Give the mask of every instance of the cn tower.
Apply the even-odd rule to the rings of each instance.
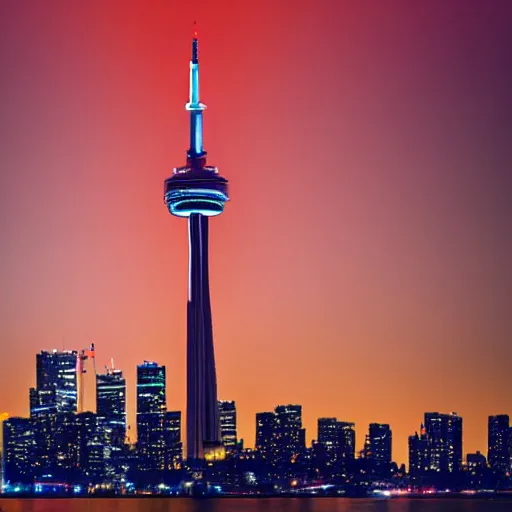
[[[217,168],[206,164],[206,152],[203,147],[203,110],[207,107],[199,101],[199,69],[197,32],[192,41],[192,57],[190,63],[190,90],[189,101],[185,107],[190,116],[190,147],[187,154],[186,166],[173,169],[173,175],[166,180],[164,186],[165,194],[164,199],[170,213],[175,216],[188,218],[189,238],[189,277],[187,315],[187,459],[204,459],[205,447],[220,444],[220,435],[215,364],[209,287],[208,258],[208,236],[209,218],[221,214],[228,199],[227,180],[219,175]]]

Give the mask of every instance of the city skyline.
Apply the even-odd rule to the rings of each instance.
[[[457,411],[464,419],[464,452],[484,451],[487,440],[486,416],[512,411],[508,382],[512,330],[508,312],[511,291],[510,176],[510,74],[505,57],[510,40],[510,10],[499,1],[490,6],[450,1],[429,6],[375,5],[371,11],[356,3],[296,1],[292,10],[269,1],[234,9],[221,0],[215,9],[201,0],[199,16],[192,6],[143,8],[143,3],[131,2],[123,8],[86,4],[0,5],[1,63],[10,79],[2,82],[2,190],[0,234],[5,250],[1,252],[0,336],[3,348],[0,371],[1,410],[26,416],[26,389],[33,386],[32,355],[44,347],[75,348],[97,343],[99,368],[114,356],[126,379],[129,423],[135,425],[135,366],[145,359],[159,361],[173,377],[166,394],[172,410],[185,410],[186,270],[185,225],[169,218],[161,201],[161,184],[188,143],[181,105],[186,101],[190,22],[196,18],[204,47],[202,97],[212,107],[205,130],[206,145],[234,189],[229,218],[219,217],[211,228],[211,280],[219,397],[236,401],[239,435],[252,444],[255,430],[253,414],[283,403],[301,403],[309,441],[318,416],[356,423],[358,450],[369,422],[392,425],[396,461],[407,461],[407,437],[413,433],[426,410]]]
[[[317,418],[314,430],[306,437],[306,430],[303,426],[303,408],[300,404],[273,405],[264,411],[255,411],[255,439],[248,440],[238,436],[237,407],[235,401],[219,398],[217,402],[220,438],[229,456],[235,448],[245,447],[267,454],[274,435],[274,429],[294,427],[297,431],[288,448],[291,454],[300,446],[314,448],[315,444],[322,443],[328,454],[343,459],[374,458],[387,464],[393,462],[417,469],[422,459],[411,458],[411,443],[419,454],[427,447],[420,442],[430,439],[433,443],[429,463],[444,474],[466,464],[466,457],[484,455],[491,467],[507,468],[512,462],[512,430],[507,413],[494,413],[487,416],[486,449],[470,451],[464,448],[462,417],[455,412],[425,412],[420,428],[407,437],[408,457],[405,461],[397,461],[393,454],[392,425],[372,422],[359,429],[368,432],[359,440],[355,423],[330,416]],[[36,386],[29,388],[27,403],[30,414],[15,415],[0,413],[0,420],[45,417],[49,414],[95,414],[101,427],[106,429],[107,442],[116,450],[126,441],[131,446],[141,442],[143,459],[159,461],[156,454],[164,442],[161,438],[166,430],[165,421],[177,422],[178,430],[182,429],[181,412],[168,407],[166,367],[155,361],[145,360],[137,366],[137,379],[134,387],[137,401],[136,432],[129,432],[126,409],[127,385],[122,369],[114,368],[114,361],[100,373],[94,368],[89,384],[96,383],[92,398],[97,406],[77,411],[78,396],[84,392],[87,385],[78,378],[80,350],[41,350],[36,355]],[[179,451],[186,452],[186,445],[179,438]],[[275,418],[281,418],[280,425],[275,423]],[[338,435],[343,440],[341,446],[337,440]],[[439,461],[446,456],[443,466]]]

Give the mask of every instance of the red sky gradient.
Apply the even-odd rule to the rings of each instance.
[[[210,160],[230,182],[231,199],[223,215],[211,221],[211,289],[220,398],[237,400],[240,436],[253,446],[255,414],[281,403],[302,403],[308,441],[316,437],[316,419],[323,415],[356,422],[359,448],[369,422],[388,422],[393,428],[395,460],[407,462],[407,436],[417,429],[425,411],[456,411],[464,417],[464,451],[486,450],[487,414],[512,413],[510,385],[512,277],[512,138],[511,5],[509,1],[443,0],[429,2],[336,0],[184,1],[33,1],[0,3],[0,164],[2,183],[0,190],[0,411],[28,415],[28,388],[35,383],[35,353],[44,348],[82,348],[95,340],[100,369],[113,356],[128,378],[129,421],[135,423],[135,366],[147,358],[167,365],[168,408],[184,410],[187,276],[187,222],[170,216],[163,202],[163,180],[184,161],[188,138],[187,114],[188,64],[193,20],[197,20],[200,40],[201,98],[209,107],[205,115],[205,144]]]

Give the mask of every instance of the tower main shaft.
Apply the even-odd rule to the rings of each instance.
[[[212,320],[209,287],[208,256],[208,217],[200,214],[192,214],[189,218],[189,240],[190,244],[189,265],[189,296],[187,308],[187,452],[189,458],[202,459],[204,455],[204,442],[215,443],[220,442],[220,435],[217,393],[217,386],[213,338]]]

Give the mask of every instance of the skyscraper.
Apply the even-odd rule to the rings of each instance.
[[[36,388],[38,392],[53,390],[55,391],[55,406],[57,412],[77,412],[77,361],[78,353],[75,351],[61,351],[53,350],[52,352],[44,351],[36,355]]]
[[[498,473],[504,474],[510,471],[510,467],[509,438],[510,434],[509,415],[501,415],[489,416],[488,421],[488,461],[491,468]]]
[[[369,432],[365,444],[365,457],[379,464],[390,464],[392,459],[392,433],[389,424],[381,424],[373,423],[369,425]]]
[[[236,406],[234,401],[221,400],[218,402],[219,406],[219,418],[222,444],[229,450],[233,450],[237,444],[237,421]]]
[[[462,441],[462,418],[455,413],[445,414],[434,412],[432,413],[425,413],[425,426],[429,447],[430,469],[442,473],[458,471],[461,467],[463,450]]]
[[[126,435],[126,382],[121,370],[107,368],[105,374],[97,374],[96,379],[96,400],[98,420],[100,424],[104,429],[107,443],[113,450],[117,451],[121,449],[124,443]]]
[[[192,58],[190,64],[190,97],[185,109],[190,112],[190,147],[187,153],[187,162],[185,166],[174,169],[172,176],[165,181],[164,198],[170,213],[175,216],[188,218],[189,228],[189,285],[187,315],[187,454],[189,459],[203,459],[205,446],[220,443],[219,419],[217,401],[217,388],[208,274],[208,217],[221,214],[228,199],[227,180],[220,176],[216,167],[206,165],[206,152],[203,147],[202,114],[205,107],[199,100],[199,84],[198,39],[195,33],[192,43]]]
[[[145,362],[137,367],[137,435],[141,469],[149,471],[163,468],[165,464],[165,446],[164,433],[166,406],[165,366],[160,366],[155,362]]]

